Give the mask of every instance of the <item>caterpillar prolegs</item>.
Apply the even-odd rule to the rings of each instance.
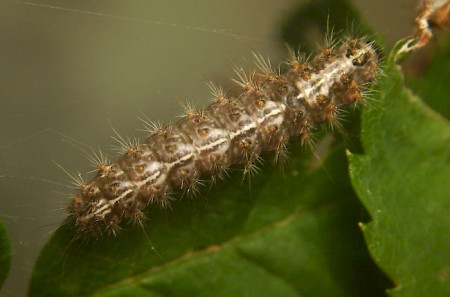
[[[244,173],[249,173],[262,152],[275,151],[277,157],[283,154],[290,138],[299,138],[304,142],[310,142],[312,130],[324,122],[335,123],[342,108],[363,99],[365,91],[376,76],[379,60],[378,53],[374,44],[363,39],[348,39],[343,42],[324,48],[310,61],[293,56],[288,62],[287,71],[283,73],[273,70],[269,62],[256,55],[258,69],[248,74],[240,70],[236,70],[238,78],[236,82],[242,87],[242,92],[236,97],[226,95],[219,86],[210,85],[217,100],[205,108],[197,111],[189,110],[186,115],[174,124],[156,129],[143,143],[128,146],[125,153],[114,163],[102,162],[95,177],[87,183],[80,182],[78,193],[74,196],[68,209],[70,219],[81,236],[99,236],[105,233],[116,234],[122,221],[127,220],[141,221],[144,217],[143,210],[152,204],[167,205],[170,201],[170,194],[175,188],[194,192],[201,177],[220,178],[229,167],[236,164],[243,164]]]

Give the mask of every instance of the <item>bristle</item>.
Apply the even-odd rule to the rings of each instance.
[[[240,86],[246,91],[253,89],[258,89],[258,86],[254,78],[255,72],[248,74],[247,73],[244,69],[236,67],[234,70],[235,74],[237,75],[238,79],[231,79]]]
[[[112,129],[115,135],[110,137],[115,140],[119,145],[119,146],[114,148],[114,150],[118,152],[119,156],[131,150],[134,150],[139,144],[139,140],[136,138],[131,139],[129,138],[125,138],[118,133],[113,127]]]
[[[268,77],[272,76],[276,76],[277,74],[273,69],[270,61],[267,57],[266,59],[260,54],[256,54],[258,53],[253,52],[253,55],[255,59],[255,64],[257,67],[262,73],[264,75]]]
[[[92,152],[92,155],[88,156],[88,159],[93,167],[99,170],[100,170],[109,164],[110,164],[110,162],[107,156],[99,149],[98,148],[98,152]]]
[[[81,174],[79,173],[78,173],[75,175],[72,174],[67,171],[69,170],[66,169],[61,165],[53,161],[56,166],[67,176],[68,176],[70,180],[70,184],[74,186],[77,189],[81,188],[85,183],[85,182]]]
[[[223,87],[217,85],[212,82],[208,82],[207,85],[209,87],[211,96],[212,96],[212,101],[215,102],[221,103],[226,102],[224,101],[228,99],[227,96],[227,95],[223,88]]]
[[[196,115],[198,115],[198,110],[193,102],[189,101],[185,101],[185,102],[186,103],[182,104],[183,110],[183,112],[180,117],[182,118],[185,117],[192,117]]]
[[[146,118],[138,117],[138,119],[144,123],[144,129],[142,130],[140,130],[149,134],[154,134],[159,132],[163,130],[164,129],[164,125],[162,122],[158,121],[152,121]]]

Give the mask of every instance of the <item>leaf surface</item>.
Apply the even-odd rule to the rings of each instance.
[[[365,154],[361,155],[349,154],[350,164],[350,173],[355,190],[372,217],[373,221],[363,227],[369,249],[374,259],[385,272],[392,278],[397,286],[389,292],[393,296],[449,296],[450,250],[449,230],[450,196],[449,184],[450,178],[450,125],[448,121],[433,111],[404,86],[404,81],[400,69],[396,66],[388,63],[385,75],[380,84],[380,91],[371,105],[363,111],[362,138]],[[439,93],[440,100],[448,100],[448,91]]]
[[[11,257],[9,241],[6,230],[5,226],[1,220],[0,222],[0,288],[5,280],[8,273],[10,267]]]
[[[422,77],[417,78],[415,77],[408,77],[408,84],[411,88],[416,93],[432,108],[437,112],[449,119],[450,119],[450,96],[448,95],[450,91],[449,87],[450,85],[450,37],[445,40],[447,41],[440,44],[440,50],[436,52],[431,61],[427,66]]]
[[[311,155],[295,149],[290,165],[285,167],[284,173],[266,163],[263,172],[252,179],[250,191],[247,183],[243,183],[240,174],[218,185],[201,197],[191,200],[185,197],[179,201],[174,202],[172,210],[162,211],[152,208],[146,235],[136,227],[125,230],[116,238],[104,238],[86,243],[71,243],[72,233],[66,227],[58,231],[44,249],[37,262],[30,288],[30,296],[113,296],[134,295],[146,292],[156,296],[256,296],[381,296],[386,284],[367,253],[357,222],[364,211],[356,199],[347,176],[345,158],[342,150],[338,150],[328,157],[324,167],[311,167]]]

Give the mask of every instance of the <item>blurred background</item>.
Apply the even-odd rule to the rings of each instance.
[[[145,134],[139,131],[143,126],[138,117],[169,122],[182,112],[182,103],[188,101],[203,107],[209,99],[208,89],[204,83],[211,80],[231,88],[232,65],[252,68],[252,50],[270,58],[275,66],[285,55],[285,44],[280,38],[280,28],[298,7],[308,1],[291,0],[225,1],[142,1],[35,1],[29,2],[1,0],[0,5],[0,217],[7,226],[12,246],[12,265],[9,276],[1,292],[0,296],[23,296],[36,258],[39,251],[65,216],[65,209],[72,191],[67,177],[54,163],[60,164],[71,173],[85,173],[93,170],[80,148],[100,148],[114,156],[110,146],[117,144],[111,138],[113,126],[123,136],[143,138]],[[384,37],[388,46],[399,38],[410,34],[417,0],[355,0],[354,5],[371,26]]]

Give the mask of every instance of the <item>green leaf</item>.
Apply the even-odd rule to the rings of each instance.
[[[284,173],[268,164],[264,165],[264,172],[252,179],[251,190],[239,174],[215,187],[201,197],[191,200],[185,197],[173,203],[173,209],[165,211],[151,209],[147,231],[148,237],[137,227],[122,231],[117,238],[104,238],[86,243],[71,242],[73,235],[67,228],[62,228],[54,235],[41,254],[35,268],[29,291],[30,296],[124,296],[150,293],[155,296],[376,296],[382,296],[387,282],[380,274],[368,254],[357,223],[364,212],[353,193],[347,174],[345,157],[342,149],[334,152],[327,160],[324,168],[311,165],[311,155],[297,150],[292,153],[291,165],[285,167]]]
[[[449,119],[450,119],[450,112],[449,95],[448,97],[450,82],[450,38],[447,38],[445,43],[440,45],[441,50],[436,53],[431,62],[426,68],[422,77],[418,78],[412,77],[408,77],[409,82],[408,84],[417,94],[421,96],[426,103],[437,112]]]
[[[9,270],[10,266],[11,258],[10,247],[6,229],[2,221],[0,221],[0,288],[5,280]]]
[[[299,9],[293,9],[290,16],[284,22],[282,26],[282,34],[281,39],[295,49],[301,48],[301,51],[312,52],[317,50],[317,44],[323,44],[325,36],[331,37],[335,40],[343,36],[348,35],[355,37],[361,37],[365,35],[372,35],[373,31],[361,18],[359,13],[352,2],[347,0],[318,0],[316,1],[309,1],[299,3]]]
[[[395,283],[396,287],[390,291],[390,296],[450,296],[449,276],[450,272],[450,242],[449,231],[450,193],[449,189],[450,173],[450,126],[448,121],[430,109],[405,87],[403,77],[399,68],[389,63],[379,87],[379,92],[374,101],[363,113],[362,138],[365,154],[361,155],[349,154],[351,178],[357,193],[372,217],[373,221],[363,227],[364,232],[369,249],[374,259]],[[440,100],[448,101],[448,91],[440,93]]]

